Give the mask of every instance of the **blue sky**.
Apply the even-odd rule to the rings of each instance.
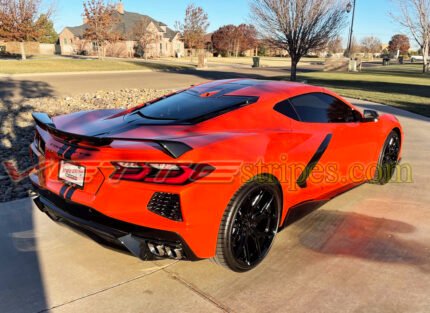
[[[354,29],[354,34],[359,41],[363,36],[373,35],[378,37],[386,44],[394,33],[404,32],[399,25],[392,21],[389,15],[389,10],[394,7],[391,0],[357,0],[356,19]],[[249,0],[201,0],[193,2],[203,7],[208,14],[211,25],[209,31],[215,30],[219,27],[226,24],[239,24],[243,22],[250,23],[249,12]],[[190,0],[123,0],[125,10],[145,14],[165,23],[172,28],[176,19],[182,21],[186,7],[190,2]],[[55,0],[55,10],[54,21],[56,30],[60,31],[66,26],[74,26],[82,24],[82,0]],[[344,45],[346,45],[346,39],[347,29],[344,30]]]

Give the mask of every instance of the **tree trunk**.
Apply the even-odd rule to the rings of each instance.
[[[101,60],[104,60],[105,56],[105,45],[103,42],[100,47],[101,47]]]
[[[300,59],[293,57],[291,59],[291,70],[290,80],[292,81],[296,81],[297,77],[297,65]]]
[[[422,50],[423,54],[423,73],[424,73],[428,72],[429,68],[428,61],[429,47],[429,43],[426,43],[423,48]]]
[[[26,60],[26,56],[24,42],[20,42],[20,46],[21,58],[22,60]]]
[[[100,49],[99,44],[96,40],[95,48],[96,47],[97,58],[100,59]],[[94,49],[93,47],[93,51],[94,53]]]
[[[193,63],[193,48],[189,48],[190,58],[190,62]],[[191,43],[190,42],[190,47],[193,47]]]

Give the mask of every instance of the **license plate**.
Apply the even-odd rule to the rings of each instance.
[[[59,174],[59,178],[67,183],[76,185],[82,187],[84,186],[85,172],[85,168],[84,166],[80,166],[67,162],[61,161],[60,166]]]

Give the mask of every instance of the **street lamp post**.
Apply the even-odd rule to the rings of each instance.
[[[350,13],[352,9],[352,18],[349,35],[348,46],[348,52],[347,54],[350,59],[351,57],[352,39],[354,22],[355,14],[356,0],[353,0],[352,4],[351,2],[348,3],[346,9],[347,13]]]

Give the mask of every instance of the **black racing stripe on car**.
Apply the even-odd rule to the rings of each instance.
[[[324,139],[311,159],[306,166],[301,174],[297,180],[297,184],[300,188],[304,188],[308,187],[306,182],[310,174],[323,155],[327,148],[332,138],[332,134],[328,134]]]
[[[65,196],[65,199],[70,200],[71,200],[71,199],[73,195],[76,190],[74,187],[71,187],[67,192]]]
[[[65,143],[57,152],[58,156],[62,157],[63,153],[65,152],[68,147],[67,143],[66,145]]]
[[[64,153],[63,157],[66,158],[64,159],[70,160],[72,155],[76,152],[77,148],[78,147],[72,146]]]
[[[68,185],[63,185],[60,190],[60,196],[64,198],[64,195],[66,191],[69,187]]]

